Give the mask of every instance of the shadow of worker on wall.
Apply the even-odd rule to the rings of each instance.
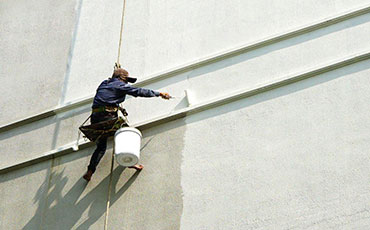
[[[64,170],[58,173],[53,172],[50,177],[41,186],[35,196],[35,201],[39,204],[36,213],[30,221],[22,228],[23,230],[38,229],[58,229],[62,230],[79,229],[90,229],[91,226],[105,214],[106,210],[108,187],[110,178],[110,174],[106,177],[94,188],[82,198],[80,198],[86,186],[86,182],[81,177],[64,196],[62,192],[68,181],[67,177],[63,175]],[[122,187],[117,191],[115,189],[120,176],[126,168],[119,166],[113,170],[110,205],[112,205],[123,195],[136,179],[140,172],[141,171],[136,171]],[[80,219],[89,207],[88,218]]]

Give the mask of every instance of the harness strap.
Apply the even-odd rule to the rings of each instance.
[[[88,118],[83,122],[81,126],[82,126],[86,123],[89,118],[90,120],[91,115],[91,113]]]
[[[94,108],[93,107],[92,112],[116,112],[118,111],[118,107],[106,106],[102,106],[100,107]]]

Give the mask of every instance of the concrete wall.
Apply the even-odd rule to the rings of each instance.
[[[370,140],[368,112],[370,63],[369,55],[315,74],[271,88],[267,85],[370,52],[368,39],[370,32],[370,12],[368,8],[360,13],[331,24],[240,52],[145,83],[143,87],[169,92],[177,98],[170,100],[129,98],[125,103],[131,124],[142,129],[143,134],[141,163],[146,167],[140,174],[115,164],[113,171],[108,229],[366,229],[370,222],[367,182]],[[100,82],[110,75],[117,56],[122,1],[105,2],[93,1],[66,1],[51,4],[47,1],[1,1],[0,6],[1,51],[0,58],[0,76],[4,83],[1,88],[5,95],[1,100],[6,107],[1,113],[0,142],[0,229],[103,229],[110,176],[112,142],[91,182],[87,184],[82,178],[94,147],[88,144],[75,153],[66,148],[77,138],[77,128],[90,113],[90,104],[83,104],[44,118],[5,127],[13,122],[56,107],[63,107],[78,99],[91,96]],[[367,6],[368,2],[359,0],[327,2],[310,0],[298,3],[294,1],[198,1],[144,1],[127,1],[121,62],[140,81],[167,70],[246,44],[257,44],[265,39],[287,33]],[[252,96],[230,97],[236,93],[253,91],[257,86],[260,90]],[[180,111],[188,111],[174,120],[169,117]],[[161,116],[162,122],[148,122]],[[184,90],[189,90],[189,99],[185,95]],[[203,104],[204,109],[194,109]]]
[[[1,65],[0,70],[0,77],[2,82],[0,90],[3,95],[0,100],[1,104],[4,105],[0,115],[0,124],[4,125],[8,123],[31,115],[57,105],[60,99],[60,94],[68,59],[68,55],[71,44],[71,39],[76,16],[74,8],[76,4],[75,0],[51,2],[47,0],[23,0],[9,1],[0,1],[0,29],[1,33],[0,40],[1,45],[0,60]]]

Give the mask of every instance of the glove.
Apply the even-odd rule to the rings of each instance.
[[[162,98],[167,100],[171,98],[171,96],[167,93],[160,93],[160,95]]]

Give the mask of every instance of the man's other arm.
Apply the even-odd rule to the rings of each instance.
[[[135,87],[128,84],[126,84],[120,87],[120,89],[126,94],[136,97],[155,97],[160,95],[160,92],[159,92],[149,89]]]

